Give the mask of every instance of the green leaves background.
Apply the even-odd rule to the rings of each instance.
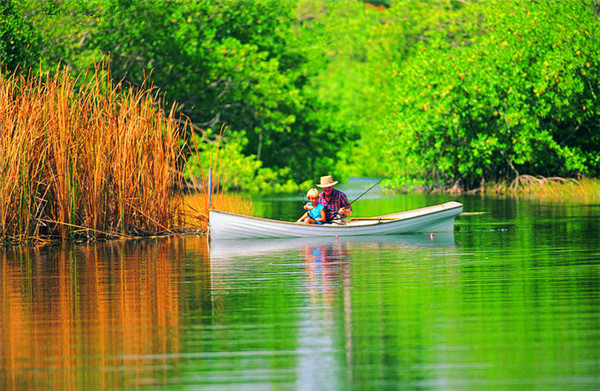
[[[340,176],[393,174],[392,185],[397,189],[458,185],[468,189],[478,187],[482,181],[509,179],[521,174],[552,176],[600,175],[598,82],[600,50],[599,21],[600,6],[595,0],[497,1],[412,0],[381,2],[305,0],[125,1],[51,1],[14,0],[2,2],[1,12],[0,59],[5,72],[51,69],[66,65],[81,73],[104,56],[110,56],[112,78],[136,85],[148,79],[194,123],[205,155],[209,156],[216,129],[225,123],[229,126],[222,147],[230,151],[224,173],[237,188],[264,191],[292,181],[311,181],[326,173]],[[190,169],[197,172],[199,165],[190,162]]]

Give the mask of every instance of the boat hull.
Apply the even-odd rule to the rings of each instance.
[[[434,232],[453,232],[455,217],[462,213],[463,205],[454,201],[443,204],[425,208],[365,219],[354,219],[348,224],[343,226],[335,225],[309,225],[292,222],[287,222],[253,217],[212,210],[210,212],[210,232],[211,240],[219,240],[257,238],[281,238],[350,236]]]

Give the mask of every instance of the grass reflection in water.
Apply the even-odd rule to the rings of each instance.
[[[197,253],[199,260],[206,259],[207,249],[205,240],[187,241],[172,238],[153,241],[110,242],[103,245],[70,247],[66,245],[40,250],[28,248],[12,248],[2,252],[2,336],[1,340],[2,362],[2,390],[19,389],[78,389],[84,384],[100,388],[122,387],[162,381],[166,378],[168,355],[180,352],[181,342],[178,333],[182,304],[183,253]],[[193,266],[201,271],[208,264],[200,262]]]

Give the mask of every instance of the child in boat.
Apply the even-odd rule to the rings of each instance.
[[[301,218],[296,221],[300,223],[312,224],[316,224],[320,225],[325,223],[326,217],[324,206],[318,202],[319,198],[319,191],[315,188],[311,188],[307,193],[307,197],[309,201],[303,208],[308,211],[303,214]]]

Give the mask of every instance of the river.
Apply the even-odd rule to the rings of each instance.
[[[385,196],[373,191],[353,204],[356,215],[377,215],[454,200],[464,203],[464,214],[457,219],[454,233],[386,236],[357,238],[249,241],[211,244],[202,236],[186,236],[84,245],[66,244],[36,248],[2,248],[0,330],[1,390],[42,389],[121,389],[125,388],[233,390],[256,389],[298,390],[441,389],[598,389],[600,385],[600,206],[507,199],[414,195]],[[293,220],[298,214],[300,196],[255,200],[257,214]],[[346,187],[351,199],[359,195],[362,184]]]

